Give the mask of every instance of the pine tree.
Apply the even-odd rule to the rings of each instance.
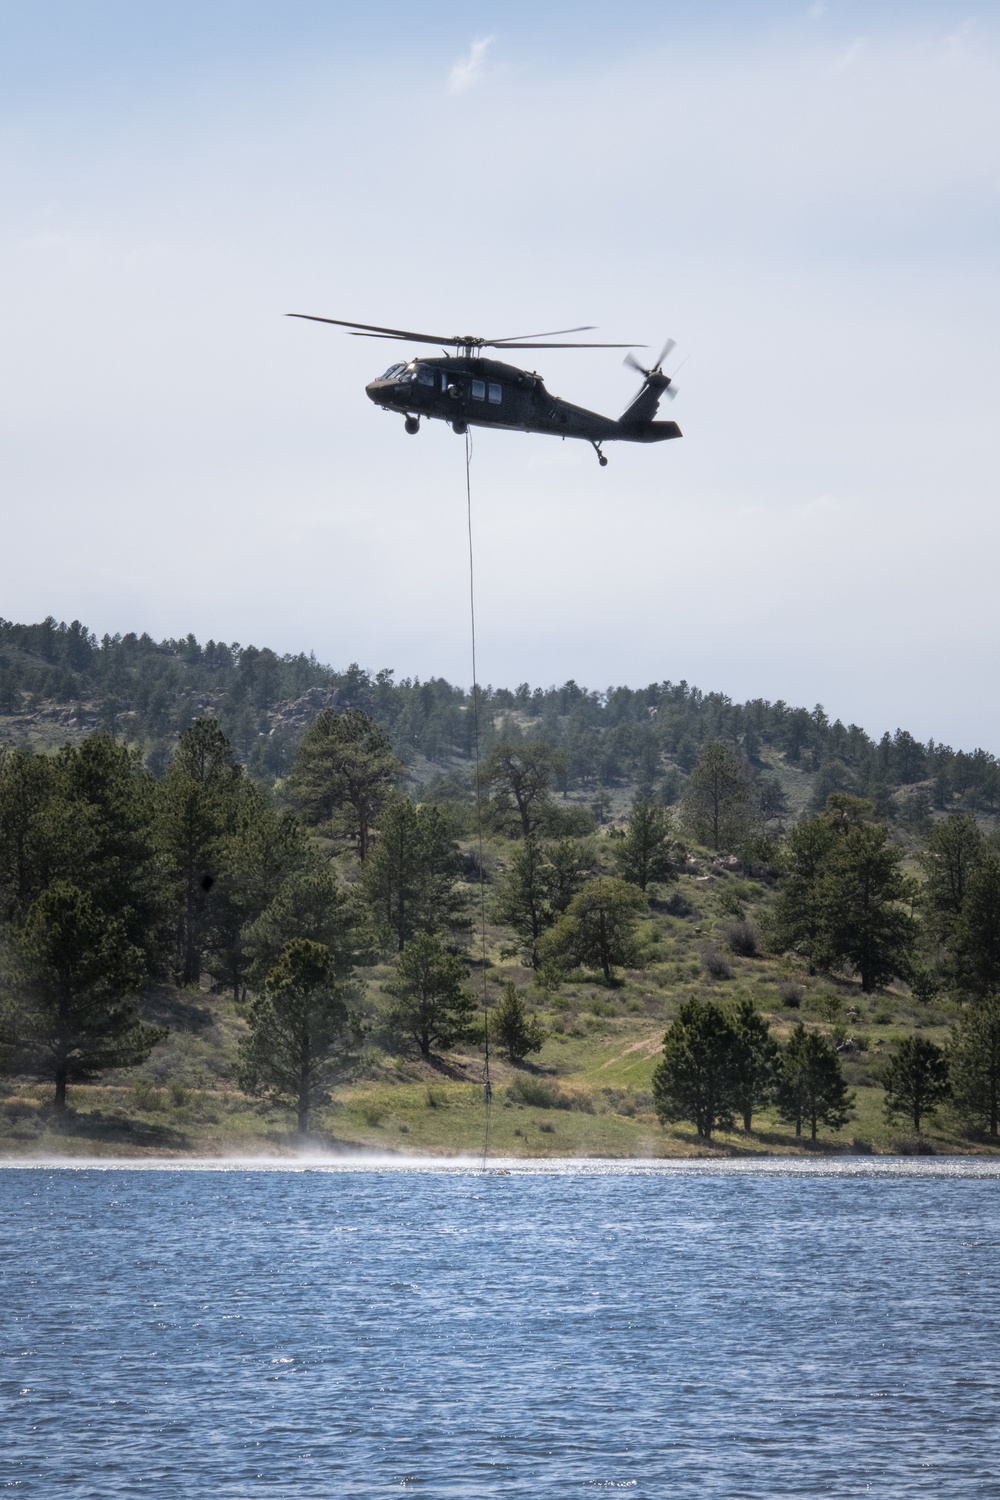
[[[796,1135],[801,1136],[804,1121],[809,1123],[812,1141],[816,1141],[818,1124],[822,1123],[837,1131],[846,1123],[854,1097],[848,1090],[843,1077],[839,1057],[830,1042],[818,1032],[807,1032],[803,1023],[798,1022],[781,1056],[777,1083],[776,1098],[781,1119],[794,1125]]]
[[[882,1080],[885,1091],[885,1112],[889,1121],[901,1114],[908,1115],[912,1121],[915,1132],[920,1135],[922,1119],[950,1094],[948,1059],[943,1049],[928,1039],[921,1037],[908,1037],[900,1041],[895,1053],[883,1070]]]
[[[506,868],[497,882],[491,905],[493,920],[512,928],[526,945],[528,958],[535,969],[539,967],[538,940],[554,920],[551,902],[551,868],[540,840],[534,835],[530,835],[513,847]]]
[[[637,799],[633,804],[624,837],[616,843],[614,850],[615,863],[620,876],[645,891],[649,882],[661,882],[677,879],[670,853],[671,815],[668,809],[650,802]]]
[[[23,916],[34,899],[54,877],[55,862],[54,831],[45,815],[55,791],[54,761],[22,748],[3,747],[0,751],[0,925],[5,925]]]
[[[653,1072],[652,1089],[655,1107],[661,1124],[679,1120],[693,1120],[699,1138],[708,1141],[716,1127],[730,1129],[737,1104],[737,1064],[738,1046],[736,1030],[722,1009],[713,1002],[691,1000],[681,1005],[677,1019],[665,1034],[663,1053]]]
[[[769,1025],[750,998],[738,1001],[733,1018],[735,1037],[734,1072],[734,1106],[742,1117],[744,1130],[749,1133],[752,1127],[752,1118],[754,1111],[769,1104],[773,1098],[777,1074],[779,1048],[769,1033]]]
[[[481,775],[481,784],[490,795],[492,814],[497,826],[506,830],[512,826],[526,839],[539,828],[551,803],[551,789],[564,764],[562,752],[549,745],[536,741],[514,742],[502,740],[495,745],[483,765]]]
[[[564,972],[579,965],[599,969],[608,985],[614,984],[614,968],[635,966],[639,961],[639,949],[636,935],[637,915],[646,908],[646,899],[636,886],[613,877],[599,877],[588,882],[571,900],[563,917],[543,938],[537,946],[541,965],[551,964]]]
[[[1000,996],[994,993],[968,1005],[954,1028],[949,1052],[950,1072],[956,1109],[967,1123],[986,1129],[995,1139],[1000,1131]]]
[[[158,802],[157,839],[171,893],[175,971],[182,986],[196,983],[200,978],[212,912],[212,893],[217,884],[224,862],[224,841],[234,824],[246,787],[244,771],[234,763],[232,748],[214,719],[202,718],[194,721],[180,738],[160,788]]]
[[[951,814],[932,825],[927,837],[926,850],[918,857],[926,878],[922,896],[935,937],[947,941],[962,910],[970,875],[980,862],[985,851],[985,840],[974,818],[966,813]]]
[[[919,930],[908,908],[916,898],[916,884],[901,870],[903,852],[891,842],[887,828],[870,820],[874,810],[872,803],[842,794],[832,794],[822,815],[802,821],[789,837],[786,846],[790,869],[782,881],[770,921],[770,940],[777,951],[795,950],[808,959],[812,970],[848,963],[857,971],[866,994],[895,975],[908,975]]]
[[[246,1093],[265,1096],[296,1111],[298,1133],[307,1133],[312,1110],[329,1102],[331,1085],[343,1067],[348,1047],[357,1035],[357,1027],[349,1011],[343,984],[336,980],[337,964],[326,945],[299,938],[287,942],[277,963],[267,976],[262,994],[251,1000],[247,1015],[249,1034],[240,1044],[239,1082]]]
[[[359,859],[364,860],[369,848],[373,824],[395,789],[402,766],[393,754],[387,733],[361,710],[352,708],[339,715],[325,708],[305,734],[288,778],[289,789],[306,822],[313,826],[325,826],[354,840]]]
[[[503,985],[501,999],[489,1018],[490,1037],[494,1044],[505,1052],[510,1063],[515,1064],[522,1062],[528,1055],[540,1051],[545,1039],[545,1033],[536,1016],[528,1012],[523,996],[512,981],[506,981]]]
[[[747,762],[740,759],[730,745],[714,740],[705,746],[692,770],[685,788],[683,807],[684,819],[696,838],[715,849],[736,847],[754,823],[753,773]]]
[[[132,995],[144,982],[146,971],[142,952],[129,942],[123,920],[103,914],[90,895],[72,886],[59,883],[35,898],[16,938],[16,963],[23,1002],[17,1025],[18,1048],[23,1062],[40,1076],[54,1081],[56,1108],[65,1111],[67,1084],[89,1080],[108,1068],[125,1068],[141,1064],[166,1031],[141,1025]]]
[[[831,820],[821,815],[813,818],[803,818],[790,833],[784,845],[785,873],[770,911],[768,925],[770,942],[776,952],[792,951],[809,960],[810,972],[815,971],[826,915],[820,882],[834,844],[841,832]]]
[[[437,934],[460,922],[465,901],[456,888],[457,868],[456,845],[444,813],[436,805],[416,806],[402,798],[389,803],[379,816],[375,842],[362,868],[361,887],[384,945],[401,952],[407,941],[418,932]]]
[[[371,961],[364,932],[359,928],[357,912],[346,892],[339,887],[335,875],[328,870],[296,870],[285,879],[264,911],[243,932],[248,983],[258,990],[262,989],[269,973],[279,962],[285,946],[293,939],[304,939],[323,946],[329,951],[332,976],[338,983],[348,978],[356,965]]]
[[[230,989],[237,1004],[246,999],[247,970],[250,959],[247,947],[247,931],[268,907],[286,880],[295,873],[306,873],[315,867],[315,857],[308,848],[304,828],[290,811],[278,813],[268,805],[260,791],[247,779],[235,799],[231,822],[218,841],[218,874],[207,909],[205,965],[216,981]],[[302,934],[286,932],[282,941]]]
[[[953,925],[949,947],[949,966],[958,988],[967,994],[981,998],[1000,992],[1000,858],[993,854],[983,855],[968,876],[962,908]]]
[[[449,1048],[475,1035],[476,1003],[467,988],[465,967],[460,958],[448,951],[437,937],[419,933],[406,944],[397,961],[395,975],[387,987],[392,999],[386,1018],[390,1026],[415,1040],[423,1057],[429,1058],[433,1047]]]
[[[851,828],[833,845],[818,887],[825,915],[816,958],[823,967],[847,960],[860,977],[862,992],[869,993],[896,975],[907,976],[918,934],[917,924],[907,907],[916,897],[916,883],[902,871],[903,851],[891,841],[888,831],[882,824],[866,823]]]

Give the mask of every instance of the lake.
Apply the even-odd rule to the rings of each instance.
[[[26,1165],[0,1167],[0,1488],[23,1496],[326,1500],[326,1496],[527,1497],[554,1500],[619,1489],[639,1500],[830,1496],[1000,1497],[1000,1160],[874,1158],[830,1162],[540,1163],[389,1163]]]

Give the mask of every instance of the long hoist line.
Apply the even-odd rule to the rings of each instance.
[[[484,1068],[483,1077],[485,1114],[482,1167],[485,1171],[488,1156],[492,1097],[490,1070],[486,919],[482,793],[480,770],[479,698],[476,647],[475,582],[471,493],[471,472],[472,442],[470,433],[466,430],[465,445],[466,488],[472,671],[473,736],[475,771],[479,877],[480,932],[484,1037]]]

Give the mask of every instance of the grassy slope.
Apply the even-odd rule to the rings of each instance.
[[[689,906],[685,916],[673,915],[656,900],[643,927],[646,962],[613,990],[581,979],[549,997],[532,992],[549,1035],[542,1052],[520,1070],[495,1059],[490,1148],[497,1155],[648,1157],[811,1153],[814,1149],[768,1112],[755,1121],[754,1133],[720,1133],[710,1146],[698,1142],[689,1124],[661,1128],[651,1108],[650,1081],[664,1032],[680,1001],[694,994],[718,999],[750,993],[782,1038],[799,1018],[828,1032],[840,1025],[845,1071],[856,1095],[852,1121],[840,1133],[821,1132],[820,1150],[845,1151],[860,1139],[878,1152],[894,1151],[912,1135],[907,1122],[886,1123],[874,1072],[892,1039],[919,1029],[937,1042],[945,1040],[952,1017],[945,1008],[918,1007],[903,988],[865,998],[853,982],[809,978],[792,959],[730,957],[732,978],[709,980],[699,958],[699,946],[710,937],[724,949],[725,906],[736,896],[760,892],[704,858],[674,888]],[[219,996],[162,989],[148,999],[149,1018],[170,1025],[171,1033],[138,1074],[70,1091],[70,1114],[60,1126],[46,1101],[52,1090],[23,1082],[0,1096],[0,1155],[281,1155],[301,1150],[288,1112],[251,1102],[239,1093],[232,1080],[242,1021],[232,1003]],[[338,1088],[332,1106],[318,1115],[311,1148],[409,1153],[479,1153],[485,1127],[481,1058],[472,1048],[427,1063],[371,1048],[362,1075]],[[982,1151],[944,1110],[924,1127],[926,1140],[938,1153]],[[540,1108],[507,1096],[517,1077],[554,1085],[571,1108]],[[491,977],[512,976],[528,988],[531,973],[500,957],[509,932],[489,930]],[[803,988],[800,1008],[789,1008],[776,986],[791,979]],[[369,973],[369,993],[376,994],[389,971],[382,967]]]

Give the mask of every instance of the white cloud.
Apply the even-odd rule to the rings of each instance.
[[[452,94],[462,94],[468,92],[481,78],[484,72],[486,54],[495,38],[489,37],[474,39],[466,56],[456,61],[450,72],[448,82],[448,91]]]

